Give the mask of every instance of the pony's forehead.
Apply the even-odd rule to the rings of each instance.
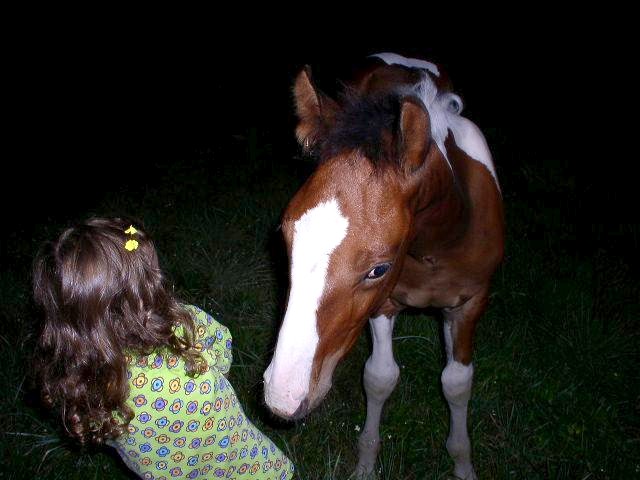
[[[376,209],[377,204],[387,204],[396,203],[384,198],[388,196],[395,197],[400,201],[401,190],[398,179],[392,175],[385,176],[385,172],[377,172],[370,161],[359,152],[350,152],[319,165],[315,173],[296,194],[289,203],[282,218],[282,228],[291,230],[295,222],[311,209],[324,202],[335,201],[343,213],[348,215],[357,211],[362,214],[368,211],[361,208],[366,205],[369,209]]]

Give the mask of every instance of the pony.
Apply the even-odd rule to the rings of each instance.
[[[367,418],[358,442],[359,457],[355,472],[360,479],[372,474],[380,446],[379,427],[382,407],[398,382],[399,368],[394,359],[392,337],[396,317],[405,307],[433,307],[442,312],[446,362],[441,377],[442,389],[450,410],[450,429],[446,447],[454,462],[454,475],[461,479],[476,479],[467,427],[467,412],[473,377],[473,342],[476,323],[487,307],[491,278],[504,256],[504,226],[502,198],[492,158],[483,133],[473,122],[461,115],[463,104],[440,65],[391,53],[374,54],[338,98],[332,98],[315,86],[308,66],[298,74],[293,87],[298,123],[295,134],[303,149],[319,158],[317,168],[290,201],[283,214],[281,225],[289,260],[290,285],[287,305],[272,360],[263,374],[265,402],[273,413],[286,419],[301,419],[320,403],[330,388],[335,365],[348,353],[368,320],[374,348],[364,367],[363,383],[367,401]]]

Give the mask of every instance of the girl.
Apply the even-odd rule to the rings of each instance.
[[[165,284],[152,241],[139,227],[121,219],[94,219],[64,232],[56,242],[47,245],[37,257],[34,268],[34,296],[45,315],[44,327],[39,339],[36,357],[36,368],[45,404],[58,408],[66,431],[81,443],[105,443],[114,447],[128,466],[144,479],[201,478],[292,479],[294,467],[284,454],[246,418],[231,385],[225,377],[231,365],[231,335],[227,329],[198,307],[179,304]]]

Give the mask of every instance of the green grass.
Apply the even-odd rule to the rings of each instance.
[[[529,162],[522,159],[508,168],[504,159],[503,185],[508,221],[507,259],[495,278],[490,308],[479,325],[476,344],[474,392],[471,403],[470,427],[476,470],[481,478],[574,479],[637,478],[640,474],[640,402],[637,274],[615,248],[578,249],[579,191],[564,165],[547,158]],[[356,464],[357,429],[364,424],[365,406],[360,377],[369,349],[369,335],[363,334],[348,358],[337,368],[333,388],[324,402],[307,420],[287,425],[271,417],[262,406],[262,374],[272,351],[286,284],[286,271],[277,226],[281,211],[309,170],[309,163],[278,162],[268,146],[257,149],[255,134],[244,151],[241,145],[156,167],[165,172],[147,186],[115,191],[77,213],[77,220],[92,214],[125,214],[140,218],[155,237],[162,263],[180,297],[216,314],[234,334],[234,364],[230,377],[249,416],[293,459],[303,479],[346,479]],[[3,253],[10,262],[2,267],[0,282],[1,360],[0,429],[0,478],[122,479],[132,477],[108,451],[80,450],[66,441],[53,421],[30,401],[26,363],[33,348],[36,320],[30,298],[28,267],[40,241],[54,237],[70,219],[57,218],[41,227],[29,227],[10,236]],[[439,382],[443,359],[438,319],[413,313],[400,315],[395,334],[395,350],[402,378],[387,404],[381,431],[383,442],[378,468],[381,479],[446,479],[453,467],[444,447],[448,426],[448,413]],[[612,238],[629,240],[627,246],[637,247],[637,224],[612,227]],[[601,245],[606,245],[607,229],[595,224],[585,227],[598,233]],[[237,158],[233,165],[225,165],[222,155]],[[508,146],[501,146],[503,159],[510,154]]]

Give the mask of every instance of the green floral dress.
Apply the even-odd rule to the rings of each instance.
[[[147,356],[127,356],[130,393],[126,404],[133,409],[135,416],[128,426],[128,431],[110,443],[118,452],[127,465],[144,479],[167,480],[175,478],[200,479],[274,479],[281,480],[293,478],[294,466],[282,452],[246,418],[232,386],[225,376],[229,371],[232,360],[231,348],[232,340],[229,330],[197,306],[185,306],[193,314],[196,324],[196,347],[200,349],[209,366],[205,373],[193,378],[186,375],[184,362],[181,358],[166,351],[160,351]]]

